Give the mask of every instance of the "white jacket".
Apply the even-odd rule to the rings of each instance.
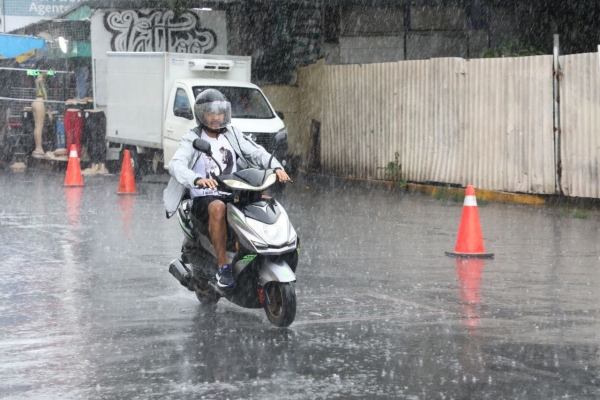
[[[168,217],[176,211],[186,188],[193,188],[195,179],[203,178],[192,170],[201,153],[193,148],[193,141],[199,137],[195,130],[190,130],[183,135],[180,141],[178,149],[169,163],[169,171],[171,178],[166,188],[163,193],[163,200]],[[261,146],[257,144],[245,135],[237,128],[229,125],[224,135],[237,155],[237,170],[243,170],[251,167],[267,169],[271,155]],[[271,163],[271,168],[284,168],[274,157]],[[200,132],[199,128],[195,128]]]

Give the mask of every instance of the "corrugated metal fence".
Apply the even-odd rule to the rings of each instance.
[[[384,180],[387,165],[398,151],[404,180],[419,182],[435,182],[461,185],[474,184],[477,188],[501,191],[544,194],[555,194],[553,86],[552,56],[468,60],[451,58],[359,65],[319,65],[301,69],[299,75],[300,95],[305,122],[315,119],[320,122],[320,160],[323,171],[337,175]],[[565,76],[562,102],[563,136],[572,135],[564,140],[563,157],[563,186],[565,193],[576,196],[598,197],[598,137],[591,132],[598,126],[598,71],[591,66],[593,55],[564,56]],[[313,140],[307,124],[303,123],[304,143]],[[589,160],[585,161],[575,147],[586,151]],[[573,70],[571,80],[566,77]],[[580,135],[586,138],[582,145]]]
[[[564,194],[579,197],[585,197],[600,198],[600,179],[599,175],[600,161],[600,70],[598,53],[587,53],[560,57],[560,63],[563,74],[560,88],[561,140],[562,175],[561,184]]]

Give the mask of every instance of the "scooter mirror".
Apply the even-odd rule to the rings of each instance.
[[[206,154],[212,157],[212,153],[210,144],[205,140],[203,139],[198,138],[193,141],[193,147],[197,150]]]
[[[287,133],[285,132],[279,132],[274,136],[273,141],[273,151],[271,152],[271,156],[269,160],[268,167],[270,170],[271,166],[271,162],[273,158],[275,153],[280,147],[286,143],[287,143]]]
[[[287,141],[287,133],[285,132],[280,132],[276,134],[273,140],[274,142],[275,148],[279,147],[282,144]]]

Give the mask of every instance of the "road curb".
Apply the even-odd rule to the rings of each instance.
[[[516,204],[539,205],[546,205],[546,200],[544,197],[536,195],[522,194],[478,189],[476,187],[476,199],[494,202]],[[439,195],[449,196],[456,195],[464,196],[466,188],[458,188],[408,183],[406,188],[410,192],[417,192],[427,194],[434,196]]]
[[[401,188],[397,182],[385,180],[375,180],[352,177],[342,177],[309,172],[298,166],[297,171],[304,175],[315,177],[331,178],[343,181],[362,183],[371,186],[380,187],[389,191],[407,191],[411,193],[420,193],[435,196],[451,197],[458,196],[464,197],[466,188],[460,188],[412,183],[407,183],[405,188]],[[477,199],[494,202],[513,204],[540,205],[545,205],[547,202],[545,197],[536,195],[502,192],[479,189],[475,188]]]

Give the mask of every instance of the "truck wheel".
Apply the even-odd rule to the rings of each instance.
[[[106,168],[108,169],[111,174],[118,175],[120,174],[121,165],[119,165],[119,161],[117,160],[106,160],[105,163]]]
[[[119,171],[122,166],[124,154],[125,150],[129,150],[130,155],[130,159],[135,179],[138,180],[142,178],[142,176],[148,172],[148,164],[144,154],[138,154],[136,146],[124,146],[120,154],[119,165]]]

